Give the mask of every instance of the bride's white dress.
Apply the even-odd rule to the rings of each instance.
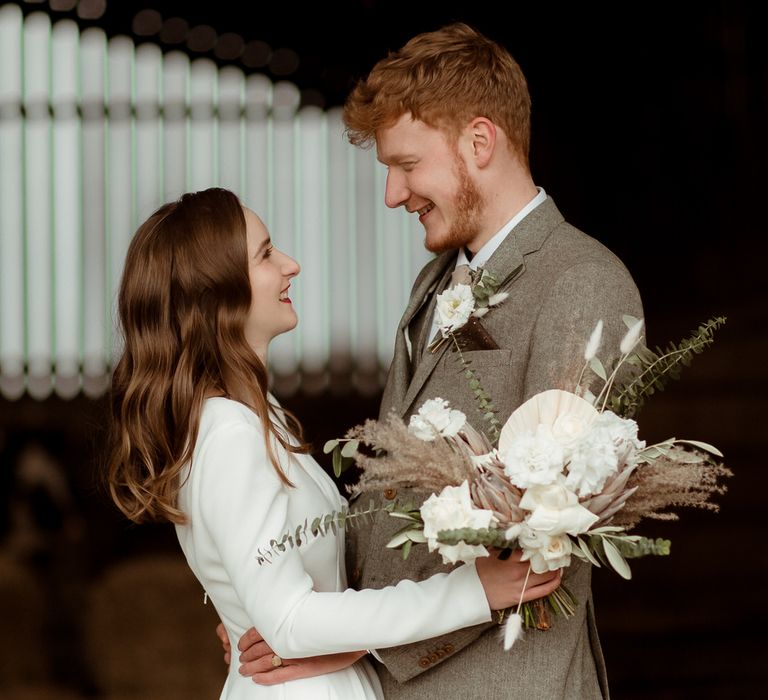
[[[340,509],[346,502],[322,467],[308,455],[292,455],[276,447],[277,457],[294,487],[283,484],[268,459],[263,428],[257,416],[243,404],[221,397],[205,400],[192,461],[183,472],[179,505],[188,517],[188,524],[175,528],[187,562],[214,604],[235,651],[221,697],[230,700],[282,699],[287,700],[377,700],[383,697],[373,668],[365,659],[334,673],[272,686],[260,686],[238,674],[237,641],[253,625],[279,656],[291,658],[362,649],[375,649],[419,640],[490,620],[489,606],[473,565],[464,565],[420,583],[405,581],[386,589],[357,591],[346,588],[343,534],[314,538],[297,549],[288,549],[265,564],[258,564],[259,549],[316,516]]]

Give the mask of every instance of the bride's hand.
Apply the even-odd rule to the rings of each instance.
[[[254,628],[250,628],[239,640],[238,647],[241,653],[239,658],[240,662],[239,673],[246,677],[251,677],[254,682],[261,685],[272,685],[302,678],[312,677],[340,670],[349,666],[365,655],[366,651],[356,651],[293,659],[282,659],[275,654]],[[275,666],[275,659],[280,664]]]
[[[522,601],[534,600],[546,596],[557,588],[561,581],[562,571],[558,570],[539,574],[529,571],[529,562],[520,560],[522,550],[515,550],[507,560],[498,559],[499,550],[490,550],[490,556],[476,558],[475,563],[477,572],[486,594],[491,610],[499,610],[518,605]]]

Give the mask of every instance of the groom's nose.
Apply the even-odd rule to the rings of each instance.
[[[405,178],[402,173],[398,173],[395,169],[390,169],[387,175],[385,193],[385,203],[387,207],[394,208],[405,205],[410,195],[410,191],[407,186]]]

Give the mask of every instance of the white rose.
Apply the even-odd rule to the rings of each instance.
[[[466,324],[474,309],[475,303],[470,286],[465,284],[457,284],[437,296],[436,305],[436,317],[443,336],[447,336],[449,332],[454,331]]]
[[[476,508],[471,500],[468,482],[465,480],[459,487],[447,486],[438,495],[433,494],[421,505],[420,512],[424,524],[423,533],[427,540],[429,552],[438,550],[442,556],[444,563],[469,562],[480,556],[489,556],[486,547],[479,545],[468,545],[463,542],[453,545],[446,545],[438,542],[437,538],[439,531],[466,528],[487,528],[494,520],[492,511]]]
[[[513,484],[521,488],[527,488],[534,485],[543,485],[553,483],[563,469],[565,458],[563,449],[559,442],[553,439],[547,426],[539,425],[535,434],[527,433],[515,436],[510,442],[508,448],[502,456],[502,460],[505,466],[504,470]]]
[[[518,543],[523,551],[521,560],[530,562],[532,570],[536,573],[542,573],[570,566],[570,557],[572,550],[572,543],[568,535],[551,536],[531,528],[525,523],[518,539]]]
[[[409,431],[417,437],[426,441],[432,441],[438,434],[447,437],[455,436],[466,422],[466,415],[458,410],[450,409],[448,401],[441,398],[435,398],[427,401],[421,406],[417,414],[412,415],[409,424]]]
[[[525,491],[519,503],[521,509],[531,511],[531,515],[526,520],[530,528],[547,534],[551,536],[558,536],[566,533],[574,536],[587,531],[600,518],[579,504],[576,494],[559,484],[552,484],[544,486],[532,486]]]
[[[553,438],[561,444],[567,452],[586,434],[593,422],[597,414],[584,416],[586,415],[575,413],[566,413],[557,417],[554,422],[551,429]]]

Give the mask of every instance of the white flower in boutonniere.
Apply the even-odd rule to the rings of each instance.
[[[475,300],[470,286],[465,284],[459,284],[445,291],[437,296],[436,311],[439,329],[443,338],[465,325],[475,310]]]
[[[498,291],[500,284],[492,273],[481,268],[470,271],[471,284],[458,284],[437,295],[436,302],[436,313],[439,335],[429,346],[430,351],[435,352],[445,340],[460,337],[466,340],[471,336],[476,344],[486,349],[497,348],[495,342],[482,327],[478,321],[487,314],[490,309],[499,305],[508,297],[508,293]]]

